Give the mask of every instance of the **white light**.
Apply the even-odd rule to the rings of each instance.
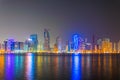
[[[78,55],[80,54],[77,52],[73,54]]]
[[[32,41],[32,39],[28,38],[28,41]]]

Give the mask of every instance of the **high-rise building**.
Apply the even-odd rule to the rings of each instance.
[[[94,54],[95,46],[95,35],[93,33],[92,40],[92,51]]]
[[[49,33],[47,29],[44,29],[44,49],[45,51],[49,51],[50,49],[50,37]]]
[[[102,42],[102,52],[105,53],[112,53],[112,43],[109,38],[104,38]]]
[[[27,52],[32,52],[34,49],[34,41],[33,43],[32,39],[29,38],[25,41],[24,46],[24,51]]]
[[[117,45],[118,50],[117,50],[119,54],[120,52],[120,39]]]
[[[31,42],[30,40],[29,43],[31,44],[32,50],[36,52],[37,51],[38,43],[38,39],[37,34],[34,34],[30,35]]]
[[[23,46],[24,44],[25,43],[21,42],[16,41],[15,44],[15,50],[23,50]]]
[[[15,45],[15,43],[14,39],[8,39],[4,41],[5,49],[5,51],[14,51]]]
[[[73,38],[74,47],[74,51],[80,50],[79,49],[79,36],[78,35],[74,35]]]
[[[71,50],[71,42],[70,41],[66,41],[66,52],[68,52],[68,54]]]
[[[97,42],[98,50],[101,50],[102,46],[102,39],[98,39]]]
[[[27,39],[24,43],[24,51],[27,52],[29,51],[29,43]]]
[[[100,53],[102,52],[102,39],[98,39],[97,42],[97,52]]]
[[[92,53],[92,44],[90,43],[85,43],[85,53]]]
[[[42,48],[44,47],[42,42],[40,41],[38,45],[38,52],[41,52],[45,49]]]
[[[60,37],[58,36],[56,39],[56,43],[58,50],[58,52],[61,52],[62,50],[62,41]]]
[[[54,48],[53,49],[54,53],[58,53],[58,49],[57,44],[54,44]]]
[[[116,53],[117,51],[117,47],[116,43],[113,43],[113,53]]]

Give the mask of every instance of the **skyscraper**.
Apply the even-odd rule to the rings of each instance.
[[[102,52],[102,39],[98,39],[97,42],[97,51],[98,53]]]
[[[47,29],[44,29],[44,50],[49,51],[50,49],[50,37],[49,33]]]
[[[29,41],[27,39],[24,43],[24,51],[27,52],[29,51]]]
[[[112,53],[112,43],[109,38],[104,38],[102,42],[102,52],[105,53]]]
[[[31,36],[30,34],[30,39],[31,39],[30,43],[33,50],[33,51],[37,51],[38,43],[38,39],[37,34],[32,34]]]
[[[115,42],[113,44],[113,53],[116,53],[117,51],[117,46]]]
[[[74,47],[74,51],[78,50],[79,48],[79,36],[78,35],[74,35],[73,37]]]
[[[60,37],[58,36],[56,39],[56,44],[58,48],[58,52],[61,52],[62,50],[62,41]]]
[[[4,41],[5,49],[5,51],[14,51],[15,45],[14,39],[8,39]]]

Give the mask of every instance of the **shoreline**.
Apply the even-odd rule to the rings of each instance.
[[[29,55],[33,54],[31,55],[42,56],[70,56],[77,55],[75,56],[80,56],[84,55],[82,56],[87,55],[120,55],[120,53],[0,53],[0,55]]]

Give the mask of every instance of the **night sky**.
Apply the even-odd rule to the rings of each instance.
[[[67,0],[0,0],[0,40],[2,41],[8,38],[14,38],[15,40],[24,41],[28,38],[30,34],[37,33],[39,38],[39,42],[41,40],[43,43],[43,36],[44,28],[45,28],[49,29],[51,42],[52,44],[55,42],[55,38],[58,36],[60,36],[64,39],[62,40],[71,40],[72,36],[72,35],[77,33],[81,35],[81,36],[85,38],[87,37],[90,42],[92,38],[93,33],[95,36],[100,38],[103,37],[107,37],[111,38],[112,41],[118,41],[120,38],[120,2],[119,0],[115,1],[111,1],[97,0],[96,1],[86,0],[73,1]]]

